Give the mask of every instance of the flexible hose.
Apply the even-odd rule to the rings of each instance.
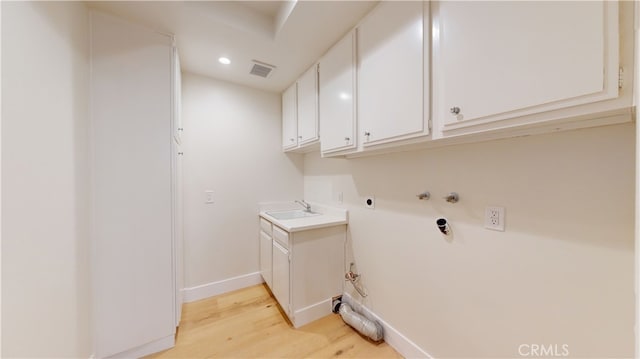
[[[383,339],[383,329],[380,324],[365,317],[354,311],[347,303],[341,302],[337,303],[338,311],[345,323],[346,323],[362,334],[370,338],[374,341],[379,341]]]

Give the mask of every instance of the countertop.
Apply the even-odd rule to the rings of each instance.
[[[275,219],[266,212],[296,210],[302,208],[294,203],[286,202],[280,203],[270,203],[260,204],[260,209],[259,216],[290,233],[307,230],[333,226],[348,224],[348,211],[345,209],[335,208],[310,202],[312,211],[321,214],[314,216],[291,219]]]

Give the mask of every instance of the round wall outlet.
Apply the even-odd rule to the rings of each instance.
[[[375,208],[375,198],[374,196],[370,196],[365,198],[365,207],[368,208],[372,209]]]

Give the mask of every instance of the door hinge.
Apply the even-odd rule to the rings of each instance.
[[[619,67],[618,82],[618,88],[621,89],[623,88],[624,81],[623,78],[623,72],[624,72],[622,67]]]

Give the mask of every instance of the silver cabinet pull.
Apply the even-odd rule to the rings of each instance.
[[[460,113],[460,108],[458,107],[452,107],[450,110],[451,115],[452,114],[457,115]]]
[[[184,155],[184,153],[183,152],[179,152],[176,154],[180,155]]]
[[[350,141],[350,137],[345,137],[344,140],[346,141]]]

